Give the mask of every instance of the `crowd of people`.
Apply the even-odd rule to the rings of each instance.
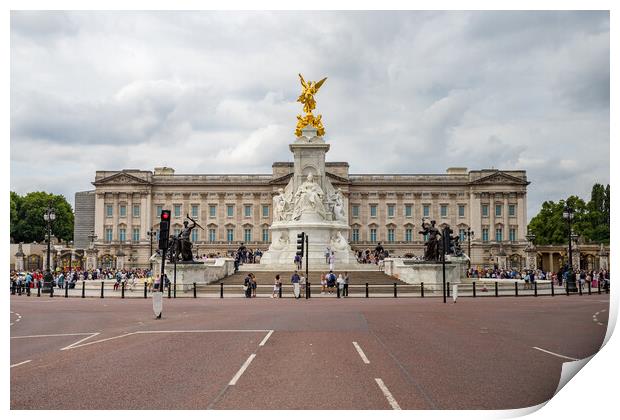
[[[343,297],[348,296],[349,275],[346,271],[337,275],[331,270],[321,275],[320,286],[321,284],[321,294],[333,294],[337,292]],[[295,270],[291,277],[290,282],[293,287],[293,296],[297,299],[304,298],[307,292],[306,288],[307,282],[303,272]],[[246,299],[256,297],[257,282],[256,277],[253,273],[248,273],[244,279],[243,288]],[[280,274],[276,274],[274,280],[271,298],[276,298],[281,297],[282,285],[282,279]]]
[[[523,270],[473,267],[468,270],[466,274],[468,278],[503,279],[524,280],[525,284],[524,288],[530,288],[534,281],[543,280],[551,281],[554,285],[563,286],[570,276],[574,275],[574,280],[580,284],[583,289],[587,288],[589,283],[591,288],[598,288],[600,283],[600,288],[606,288],[610,283],[610,275],[608,270],[577,270],[573,273],[565,267],[557,272],[545,271],[540,269],[532,270],[523,269]]]

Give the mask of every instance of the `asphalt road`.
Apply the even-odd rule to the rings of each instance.
[[[154,320],[151,299],[75,299],[11,296],[11,409],[477,409],[523,408],[549,400],[557,387],[563,362],[590,356],[600,348],[607,328],[609,295],[584,296],[472,298],[461,299],[455,304],[443,304],[440,299],[299,299],[164,299],[164,319]]]

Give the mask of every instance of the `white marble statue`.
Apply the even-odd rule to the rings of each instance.
[[[273,201],[273,220],[274,222],[287,220],[287,200],[284,191],[281,187],[278,191],[278,195],[274,196]]]
[[[333,197],[333,206],[334,220],[339,221],[345,221],[346,219],[345,209],[344,202],[344,197],[341,189],[339,187]]]
[[[326,218],[326,213],[323,201],[323,192],[320,186],[315,182],[314,182],[312,173],[307,175],[307,180],[299,186],[294,198],[294,205],[292,217],[293,220],[299,220],[303,212],[309,211],[317,213],[325,220]]]
[[[277,242],[274,242],[271,247],[273,249],[277,250],[281,250],[285,248],[289,242],[289,236],[287,231],[283,231],[280,235]]]
[[[342,234],[341,231],[334,231],[331,236],[330,245],[331,243],[331,249],[340,250],[345,250],[348,248],[348,244],[346,240]]]

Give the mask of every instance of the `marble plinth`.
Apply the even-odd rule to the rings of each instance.
[[[216,282],[230,275],[234,274],[234,259],[230,258],[217,258],[196,262],[178,262],[176,265],[176,277],[177,291],[187,291],[192,290],[194,282],[198,285],[205,285]],[[174,274],[175,268],[173,263],[166,262],[165,268],[165,272],[172,284],[174,281]],[[161,264],[160,258],[156,258],[157,263]]]
[[[443,284],[443,264],[436,262],[416,261],[407,259],[393,258],[388,258],[384,260],[385,274],[393,276],[406,283],[417,285],[424,283],[424,288],[435,291],[442,290]],[[450,283],[450,285],[459,284],[463,275],[464,266],[459,259],[454,261],[447,261],[445,265],[445,273],[446,283]]]

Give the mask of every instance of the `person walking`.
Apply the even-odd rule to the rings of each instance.
[[[344,279],[342,274],[339,274],[337,280],[336,280],[339,293],[339,296],[343,297],[344,295]]]
[[[300,277],[297,271],[297,269],[292,276],[291,278],[291,282],[293,285],[293,293],[295,298],[299,300],[300,290],[300,284],[299,286],[300,281]]]
[[[333,292],[333,290],[336,284],[336,275],[330,270],[327,276],[326,275],[328,292],[330,294],[334,293]]]
[[[348,272],[345,271],[343,278],[344,280],[343,287],[344,296],[348,296],[349,277]]]
[[[252,273],[250,274],[251,278],[251,283],[252,293],[252,297],[256,298],[257,283],[255,275]]]
[[[329,261],[329,267],[330,271],[333,271],[334,269],[335,257],[335,253],[336,252],[332,251],[331,252],[328,259]]]
[[[321,294],[325,294],[327,286],[327,279],[325,274],[321,274],[321,281],[320,279],[321,287]]]
[[[303,298],[305,298],[306,292],[306,279],[304,275],[302,273],[300,276],[300,296]]]
[[[252,294],[252,284],[251,273],[250,273],[245,277],[243,287],[245,293],[245,297],[247,298],[251,298]]]
[[[297,255],[295,255],[294,260],[296,267],[297,270],[301,270],[302,264],[302,260],[301,256]]]
[[[276,274],[273,289],[272,296],[270,297],[275,298],[278,296],[279,296],[280,285],[281,285],[280,279],[280,275],[278,274]]]

